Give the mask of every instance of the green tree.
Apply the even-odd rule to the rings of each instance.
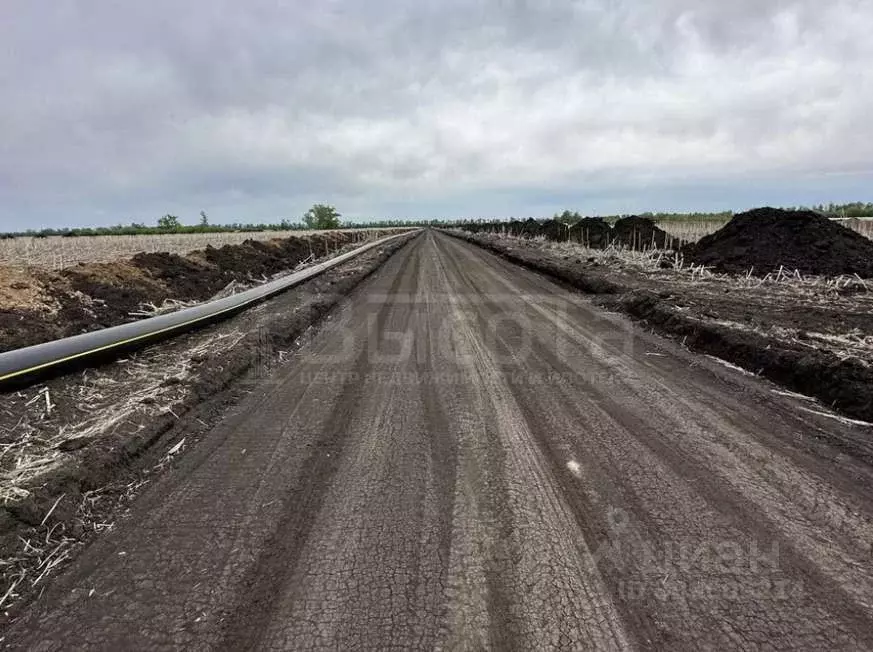
[[[159,219],[157,224],[159,229],[168,230],[172,230],[177,229],[182,226],[178,218],[179,217],[167,214],[160,218]]]
[[[200,226],[208,226],[209,224],[207,213],[203,210],[201,210],[200,213]]]
[[[333,206],[322,204],[316,204],[304,214],[303,219],[304,224],[310,229],[335,229],[340,227],[340,215]]]

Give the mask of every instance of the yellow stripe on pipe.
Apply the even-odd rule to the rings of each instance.
[[[13,372],[0,377],[0,382],[31,373],[103,351],[118,347],[134,342],[152,337],[193,324],[210,319],[228,312],[241,309],[251,304],[254,300],[198,318],[167,327],[163,329],[109,344],[45,363],[26,369]]]

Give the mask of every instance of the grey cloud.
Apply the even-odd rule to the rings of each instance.
[[[773,178],[774,196],[791,204],[790,178],[821,193],[820,200],[863,198],[864,175],[834,176],[871,167],[873,129],[868,126],[873,78],[873,7],[854,1],[661,0],[643,3],[631,0],[538,0],[319,2],[265,0],[126,3],[61,0],[0,9],[0,81],[5,92],[0,111],[0,228],[99,219],[112,222],[169,206],[202,207],[226,219],[299,213],[313,200],[337,201],[349,215],[418,208],[418,214],[479,209],[491,202],[521,214],[550,204],[544,194],[589,211],[606,204],[636,211],[669,195],[664,189],[725,179],[741,206],[751,186]],[[721,206],[720,193],[680,194],[685,200]]]

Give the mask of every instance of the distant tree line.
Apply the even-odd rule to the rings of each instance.
[[[303,216],[303,221],[284,219],[274,223],[246,223],[210,224],[206,211],[200,211],[198,225],[183,225],[178,215],[167,214],[159,218],[155,226],[134,222],[127,225],[120,224],[106,227],[51,228],[2,233],[0,238],[27,237],[47,238],[52,236],[69,237],[116,235],[150,235],[274,231],[286,231],[334,228],[343,228],[339,221],[340,215],[331,206],[317,205]],[[327,215],[327,219],[306,220],[316,209],[319,219]],[[326,214],[323,209],[329,209]]]
[[[53,236],[71,237],[113,235],[141,235],[180,234],[269,231],[302,230],[309,228],[302,223],[283,220],[278,223],[269,224],[253,223],[236,223],[221,225],[204,224],[190,225],[182,225],[175,216],[165,216],[159,220],[160,225],[154,226],[134,222],[128,225],[119,225],[103,227],[65,228],[51,228],[4,233],[0,237],[20,237],[25,236],[42,238]],[[174,218],[168,220],[164,218]]]
[[[847,204],[822,204],[811,206],[802,206],[788,207],[787,210],[814,210],[832,217],[873,217],[873,203],[856,202]],[[727,221],[733,217],[734,211],[723,211],[719,212],[691,212],[679,213],[653,212],[635,213],[636,216],[649,218],[657,222],[670,221],[701,221],[706,220]],[[542,218],[520,217],[501,218],[483,217],[436,222],[443,225],[448,224],[461,226],[465,224],[497,221],[502,222],[508,222],[516,220],[537,219],[542,222]],[[554,214],[551,219],[568,224],[573,224],[587,217],[577,211],[564,210],[563,212]],[[632,214],[617,214],[613,215],[602,215],[597,217],[607,222],[613,222]]]
[[[686,213],[654,213],[650,212],[630,214],[599,215],[594,218],[609,222],[614,222],[620,219],[631,215],[648,218],[657,221],[671,221],[729,220],[734,214],[730,211],[707,213],[702,212]],[[442,220],[435,222],[436,224],[461,226],[472,223],[525,221],[532,219],[544,222],[544,218],[528,217],[495,218],[491,217],[481,218],[458,219],[447,221]],[[566,210],[555,214],[549,219],[571,225],[593,216],[587,216],[575,211]]]
[[[183,225],[178,216],[167,214],[158,219],[155,226],[134,222],[128,225],[97,227],[46,229],[0,233],[0,238],[27,237],[43,238],[53,236],[70,237],[112,235],[146,235],[305,230],[318,229],[340,229],[394,227],[455,226],[486,221],[496,221],[491,217],[460,219],[406,219],[341,221],[341,216],[332,205],[316,204],[299,220],[283,219],[275,223],[234,223],[219,225],[210,223],[206,212],[201,210],[198,225]],[[846,204],[821,204],[810,207],[791,207],[791,210],[812,209],[833,217],[873,217],[873,203],[855,202]],[[729,220],[733,215],[732,210],[721,212],[657,213],[647,212],[638,215],[660,221]],[[551,218],[571,225],[583,219],[583,215],[576,211],[565,210]],[[611,222],[627,216],[623,214],[600,216],[603,220]],[[517,219],[531,219],[510,217],[496,220],[508,222]]]
[[[873,203],[867,202],[855,202],[846,204],[838,204],[830,203],[826,205],[822,204],[812,207],[813,209],[826,214],[837,217],[873,217]]]

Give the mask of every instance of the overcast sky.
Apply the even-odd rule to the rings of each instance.
[[[217,222],[297,218],[314,202],[333,203],[346,217],[543,216],[568,208],[591,214],[659,210],[715,209],[873,199],[873,3],[866,0],[582,0],[407,0],[271,0],[3,0],[0,9],[0,229],[147,222],[169,212],[192,224],[202,208]]]

